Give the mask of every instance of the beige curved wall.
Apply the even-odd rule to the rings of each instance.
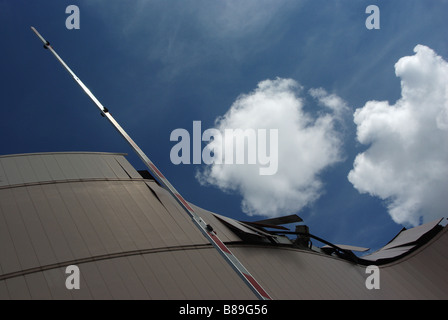
[[[91,153],[51,153],[0,157],[0,299],[255,299],[256,297],[200,232],[168,193],[153,181],[143,179],[121,154]],[[213,226],[219,236],[274,299],[371,299],[448,298],[447,253],[448,238],[446,229],[428,244],[400,262],[380,267],[381,289],[369,291],[365,285],[365,268],[334,257],[284,246],[247,245],[210,212],[197,208],[204,220]],[[64,272],[68,265],[78,265],[81,275],[80,290],[68,290],[64,284],[68,275]]]

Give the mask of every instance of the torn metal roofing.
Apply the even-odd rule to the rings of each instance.
[[[443,219],[437,219],[437,220],[418,226],[409,230],[403,229],[405,230],[400,231],[398,235],[393,239],[385,246],[383,248],[384,250],[396,247],[405,246],[416,242],[424,236],[433,230],[441,223]]]
[[[359,252],[365,252],[371,249],[367,248],[348,245],[334,244],[338,247],[342,249],[347,250]],[[328,245],[325,245],[320,248],[322,249],[330,249],[332,248]]]
[[[444,219],[439,219],[408,230],[404,229],[397,234],[388,244],[374,253],[361,257],[364,260],[371,262],[381,263],[390,262],[394,259],[396,259],[410,253],[413,250],[430,240],[434,234],[441,230],[440,222]]]

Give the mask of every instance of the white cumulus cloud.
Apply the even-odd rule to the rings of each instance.
[[[321,104],[327,107],[319,111],[316,116],[304,111],[306,93],[294,79],[278,79],[261,81],[253,92],[239,96],[226,114],[216,120],[216,128],[223,136],[226,129],[255,129],[278,130],[278,170],[273,175],[260,175],[259,168],[262,164],[225,164],[223,160],[221,164],[213,163],[197,173],[197,178],[202,184],[213,185],[223,190],[237,192],[242,196],[242,210],[249,215],[279,216],[296,212],[319,198],[323,191],[323,184],[319,176],[322,171],[341,160],[342,138],[334,127],[338,119],[336,114],[346,107],[343,100],[320,89],[309,93]],[[213,149],[217,142],[222,143],[222,139],[210,142],[206,148]]]
[[[359,192],[376,196],[386,201],[389,213],[395,222],[407,225],[414,225],[447,215],[448,203],[446,198],[448,194],[448,64],[430,48],[418,44],[414,50],[415,54],[401,58],[395,65],[396,76],[401,78],[401,98],[392,105],[385,101],[369,101],[354,113],[354,121],[357,126],[357,140],[368,147],[366,151],[357,155],[353,167],[348,176],[349,180]]]

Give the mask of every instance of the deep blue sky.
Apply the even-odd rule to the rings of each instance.
[[[129,152],[128,160],[138,169],[144,169],[141,162],[76,84],[42,45],[29,28],[34,25],[161,170],[186,199],[204,208],[236,219],[254,220],[259,217],[246,217],[240,209],[241,195],[225,193],[216,188],[201,186],[195,178],[196,165],[173,165],[170,160],[170,133],[177,128],[191,129],[194,120],[201,120],[204,129],[213,127],[215,119],[225,113],[239,95],[253,90],[260,81],[278,77],[294,79],[307,89],[321,87],[345,100],[352,111],[363,106],[368,100],[387,100],[392,103],[400,97],[400,81],[395,75],[394,65],[401,57],[411,55],[417,43],[429,46],[446,60],[448,56],[446,17],[448,0],[426,0],[360,1],[356,0],[260,1],[151,0],[65,1],[44,1],[0,0],[0,21],[2,48],[0,52],[1,92],[2,100],[0,108],[0,154],[67,151]],[[353,122],[352,112],[346,122],[344,145],[345,160],[322,173],[325,193],[312,205],[298,212],[313,233],[332,242],[363,246],[377,249],[389,241],[402,227],[391,220],[383,201],[366,194],[360,194],[346,178],[356,155],[367,148],[356,141],[356,127]],[[381,11],[380,30],[367,30],[365,8],[371,4],[377,4]],[[65,27],[66,7],[72,4],[78,5],[80,12],[80,30],[69,30]]]

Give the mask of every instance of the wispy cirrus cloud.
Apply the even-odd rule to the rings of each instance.
[[[302,2],[295,0],[250,0],[240,1],[236,0],[216,1],[201,0],[189,1],[155,0],[157,1],[135,0],[132,4],[117,2],[108,3],[105,7],[103,1],[93,2],[87,5],[97,8],[97,15],[109,23],[112,16],[116,20],[113,26],[120,26],[116,33],[123,44],[128,43],[141,55],[145,55],[150,62],[159,63],[161,78],[170,80],[186,72],[195,72],[195,68],[204,64],[228,62],[240,63],[250,54],[271,46],[274,38],[281,35],[281,29],[286,27],[283,22],[284,15],[291,11],[291,8],[300,8]],[[140,37],[135,40],[135,34]]]

